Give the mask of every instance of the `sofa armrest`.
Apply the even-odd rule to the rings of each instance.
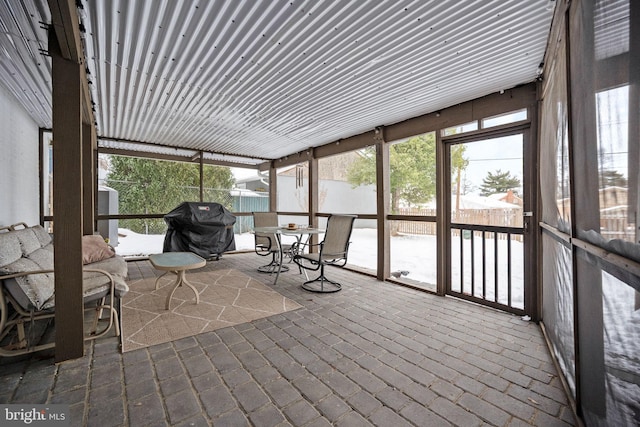
[[[90,268],[83,268],[83,273],[96,273],[100,275],[106,276],[106,279],[102,279],[102,283],[96,283],[95,276],[90,278],[83,274],[83,298],[90,300],[96,299],[96,296],[104,296],[104,291],[108,289],[107,293],[113,301],[116,288],[114,277],[108,272],[102,269]],[[13,273],[4,275],[0,275],[0,281],[24,277],[41,274],[53,274],[56,272],[52,269],[44,269],[42,270],[35,270]],[[25,299],[16,295],[17,292],[25,293],[16,282],[14,286],[5,286],[8,292],[13,296],[16,301],[25,301]],[[49,309],[54,307],[53,300],[44,304],[43,309]],[[21,307],[28,311],[30,307]]]

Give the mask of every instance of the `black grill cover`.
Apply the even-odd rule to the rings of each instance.
[[[215,203],[184,202],[163,217],[168,226],[163,247],[163,252],[193,252],[208,260],[213,256],[219,257],[222,252],[235,250],[234,231],[234,225],[237,218],[221,204]]]

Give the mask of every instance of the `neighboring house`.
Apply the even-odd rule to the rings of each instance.
[[[608,209],[614,207],[620,207],[622,206],[627,207],[628,201],[628,189],[623,187],[615,186],[610,186],[599,190],[599,201],[601,210]]]
[[[269,189],[268,176],[263,176],[258,173],[256,176],[246,178],[236,181],[236,189],[250,190],[254,192],[263,193],[268,193]]]
[[[619,209],[622,208],[627,209],[628,203],[628,189],[624,187],[614,186],[610,186],[599,190],[599,207],[601,212],[609,211],[613,208]],[[569,209],[570,205],[570,198],[565,198],[557,200],[558,211],[562,212],[564,207],[567,217],[570,213]]]
[[[614,186],[609,186],[599,190],[600,233],[607,239],[619,239],[629,241],[634,241],[635,231],[633,224],[629,222],[628,213],[628,189],[624,187]],[[556,200],[559,212],[563,212],[567,220],[570,218],[570,198]]]
[[[376,200],[375,185],[363,185],[354,188],[348,181],[347,174],[350,165],[360,157],[359,151],[355,151],[320,159],[318,172],[319,178],[319,211],[330,213],[375,213]],[[293,165],[277,169],[278,191],[277,210],[284,212],[304,212],[308,210],[308,180],[309,174],[307,162],[296,165]],[[259,175],[239,180],[236,184],[236,189],[244,189],[259,192],[269,192],[268,176]],[[375,221],[360,220],[356,223],[356,227],[374,226]],[[344,200],[349,200],[349,206],[344,206]],[[283,217],[281,221],[288,221],[287,217]],[[292,216],[291,221],[299,219]]]
[[[506,191],[508,192],[502,193],[498,193],[488,196],[489,198],[501,201],[507,203],[517,205],[521,207],[523,206],[523,200],[516,194],[511,190]]]

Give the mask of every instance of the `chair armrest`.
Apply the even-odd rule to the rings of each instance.
[[[95,273],[99,273],[106,276],[109,280],[109,292],[111,304],[113,304],[115,292],[115,281],[113,277],[110,273],[105,270],[92,268],[83,268],[83,273],[91,272]],[[84,287],[83,285],[83,295],[85,294]],[[84,281],[84,276],[83,279]]]
[[[300,244],[297,244],[296,248],[296,252],[301,253],[303,253],[305,248],[308,248],[309,252],[311,252],[311,248],[317,247],[321,248],[319,249],[321,252],[322,248],[322,242],[315,244],[300,242]]]

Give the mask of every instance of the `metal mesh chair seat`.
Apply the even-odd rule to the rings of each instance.
[[[273,273],[277,271],[282,260],[280,258],[280,249],[278,245],[278,236],[274,233],[255,233],[255,252],[261,256],[271,256],[271,260],[268,264],[258,267],[258,272],[269,273]],[[254,227],[278,227],[278,216],[276,212],[253,212]],[[282,250],[283,254],[291,251],[291,245],[283,245]],[[290,267],[282,265],[280,270],[283,272],[288,271]]]
[[[324,269],[325,265],[333,265],[341,267],[346,266],[351,233],[356,216],[350,215],[331,215],[328,220],[324,239],[319,245],[310,245],[310,249],[315,246],[319,247],[319,252],[301,253],[294,255],[293,261],[301,267],[308,270],[315,271],[320,271],[320,275],[315,279],[306,282],[302,284],[303,289],[313,292],[326,293],[339,291],[343,287],[340,283],[330,280],[325,276]]]

